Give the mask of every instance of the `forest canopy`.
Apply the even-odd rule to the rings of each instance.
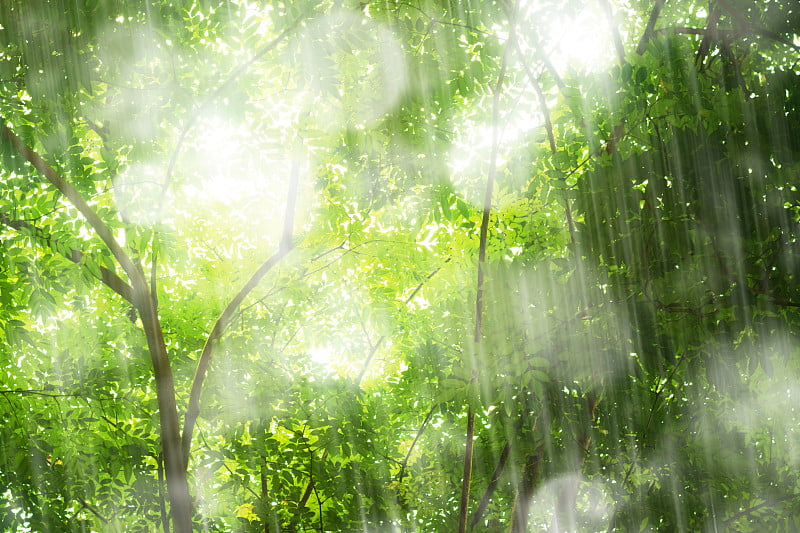
[[[450,0],[285,1],[273,0],[6,0],[0,11],[0,531],[474,532],[583,531],[800,531],[800,241],[800,8],[795,0],[506,0],[461,2]]]

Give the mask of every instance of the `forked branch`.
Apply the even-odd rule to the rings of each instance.
[[[0,137],[27,161],[68,199],[95,231],[131,280],[133,304],[139,311],[152,362],[159,410],[160,430],[172,514],[176,533],[191,533],[192,507],[184,463],[181,456],[180,435],[173,376],[159,319],[144,273],[133,262],[114,237],[109,227],[88,204],[81,194],[34,150],[28,146],[8,127],[5,119],[0,116]]]

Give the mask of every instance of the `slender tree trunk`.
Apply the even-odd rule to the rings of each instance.
[[[267,457],[262,455],[260,467],[260,483],[261,487],[260,496],[262,510],[261,517],[264,529],[264,533],[280,533],[281,530],[280,525],[270,503],[268,480],[267,473]]]
[[[468,409],[468,413],[466,437],[466,446],[463,470],[461,496],[460,502],[459,523],[458,529],[459,533],[465,533],[467,529],[467,522],[469,503],[471,479],[474,435],[475,412],[471,405]]]
[[[496,173],[499,138],[499,103],[507,66],[509,52],[516,41],[516,30],[514,16],[516,12],[516,1],[509,17],[510,27],[510,35],[502,57],[500,71],[493,95],[493,113],[492,146],[485,193],[479,239],[479,253],[477,271],[476,294],[476,306],[474,336],[474,350],[471,355],[473,368],[473,376],[471,386],[478,386],[478,373],[475,358],[483,355],[481,348],[483,337],[482,329],[483,317],[484,267],[486,261],[488,232],[492,202],[492,196]],[[466,533],[468,524],[470,490],[471,482],[475,418],[475,410],[471,404],[468,408],[467,419],[466,442],[459,512],[459,520],[458,533]]]

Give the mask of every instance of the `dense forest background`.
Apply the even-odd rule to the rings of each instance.
[[[795,0],[498,0],[494,1],[10,0],[0,3],[0,518],[1,531],[481,532],[576,531],[799,531],[800,518],[800,8]]]

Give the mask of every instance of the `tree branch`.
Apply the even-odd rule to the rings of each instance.
[[[654,33],[670,33],[690,35],[696,35],[703,36],[704,40],[714,38],[720,39],[740,34],[736,30],[715,28],[700,28],[681,26],[672,26],[668,27],[664,27],[654,31]]]
[[[619,61],[621,64],[625,62],[625,55],[624,48],[618,28],[614,23],[614,16],[608,0],[599,0],[600,3],[605,15],[608,20],[609,27],[612,35],[612,39],[618,56]]]
[[[538,484],[539,475],[541,468],[541,461],[544,456],[544,444],[540,444],[536,449],[534,453],[527,456],[523,468],[522,475],[512,509],[510,533],[524,533],[528,530],[527,526],[530,501],[533,494]]]
[[[492,202],[492,196],[497,167],[497,162],[499,147],[499,115],[500,99],[508,63],[508,56],[516,40],[516,28],[515,17],[517,6],[516,2],[510,13],[510,34],[502,57],[500,70],[493,94],[493,109],[492,146],[485,192],[479,239],[479,253],[477,269],[474,341],[475,352],[472,356],[473,375],[471,384],[476,384],[478,377],[478,373],[474,358],[483,339],[482,329],[483,311],[484,274],[484,266],[486,262],[488,231]],[[470,403],[467,413],[467,425],[465,439],[465,450],[459,511],[459,520],[458,533],[466,533],[468,520],[474,438],[475,416],[474,408]]]
[[[557,150],[554,133],[554,130],[548,106],[538,78],[531,70],[527,62],[521,59],[522,66],[525,71],[528,78],[536,93],[543,116],[550,149],[555,161]],[[564,200],[565,206],[565,213],[567,220],[570,237],[573,248],[576,244],[576,235],[575,226],[570,204],[569,199],[565,196]],[[515,41],[516,47],[522,57],[522,51],[519,43]]]
[[[665,0],[656,0],[647,23],[645,30],[637,46],[636,51],[637,55],[641,55],[645,52],[647,44],[654,31],[655,25],[665,2]]]
[[[111,520],[104,516],[94,507],[85,500],[85,499],[78,495],[76,495],[76,498],[83,508],[87,509],[89,511],[94,515],[104,524],[108,524]]]
[[[1,223],[19,232],[24,230],[32,233],[35,238],[52,250],[60,254],[73,263],[78,264],[82,262],[85,253],[73,248],[68,248],[65,250],[60,250],[56,243],[56,239],[37,226],[26,221],[12,220],[4,212],[0,216],[0,223]],[[99,266],[100,276],[98,279],[103,282],[106,286],[130,303],[133,304],[133,290],[130,285],[117,275],[114,271],[110,270],[103,266]],[[89,271],[90,275],[95,275]]]
[[[510,454],[511,446],[511,442],[506,442],[502,450],[495,469],[489,483],[486,488],[479,504],[474,513],[470,524],[470,528],[474,528],[480,521],[491,499],[506,465]]]
[[[136,287],[138,280],[144,285],[143,275],[136,268],[131,260],[116,240],[108,227],[88,204],[78,191],[49,165],[39,154],[25,144],[7,125],[6,119],[0,116],[0,136],[8,143],[42,175],[53,185],[75,206],[105,244]]]
[[[379,338],[372,347],[356,380],[356,384],[360,384],[373,358],[381,344],[387,339],[385,335]],[[421,282],[417,286],[407,298],[404,302],[406,306],[418,293],[422,288],[426,282],[433,278],[440,269],[439,267],[432,272]],[[448,260],[445,262],[449,262],[449,258]]]
[[[398,483],[401,483],[411,455],[416,444],[423,433],[433,414],[438,406],[438,404],[434,404],[429,411],[418,430],[412,443],[403,461],[402,461],[400,470],[398,474]]]
[[[718,4],[723,8],[745,29],[755,34],[775,41],[795,49],[800,50],[800,46],[783,36],[775,32],[749,22],[745,16],[738,10],[729,4],[727,0],[717,0]]]
[[[54,393],[46,390],[24,389],[7,389],[3,390],[0,390],[0,395],[13,394],[23,396],[38,396],[51,398],[70,397],[84,398],[83,394],[71,393]]]
[[[797,494],[791,494],[772,500],[768,499],[761,503],[750,507],[734,514],[722,522],[723,524],[728,525],[732,522],[744,516],[749,515],[762,508],[775,505],[779,503],[797,498]]]
[[[709,2],[709,13],[706,24],[707,32],[699,45],[695,61],[696,66],[700,68],[710,49],[710,44],[712,33],[717,30],[717,26],[719,22],[721,13],[717,5],[710,1]]]
[[[196,367],[184,420],[184,426],[181,441],[184,470],[188,467],[193,432],[200,410],[200,396],[207,371],[211,361],[215,344],[225,331],[238,307],[247,296],[258,284],[264,276],[292,250],[292,230],[300,170],[299,160],[293,159],[292,164],[287,202],[287,211],[285,215],[281,242],[278,250],[259,267],[231,300],[218,318],[207,338]]]
[[[490,35],[488,32],[481,30],[476,27],[451,21],[445,21],[437,19],[431,16],[422,9],[421,8],[406,2],[399,2],[397,6],[406,6],[420,12],[429,22],[429,23],[462,28],[467,29],[475,33],[486,36],[486,35]]]

